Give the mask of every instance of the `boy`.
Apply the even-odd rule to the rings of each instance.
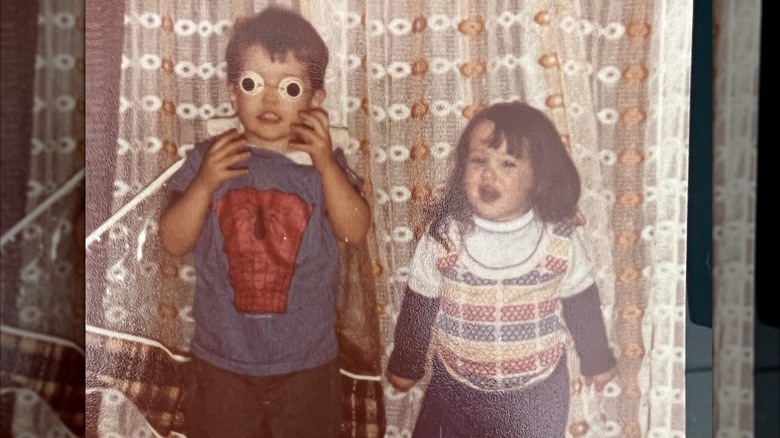
[[[240,135],[235,129],[196,146],[168,185],[172,196],[160,222],[160,237],[168,253],[181,256],[193,249],[197,279],[193,313],[197,325],[192,343],[194,378],[186,420],[188,436],[221,437],[337,437],[340,429],[341,394],[335,325],[335,297],[338,289],[339,269],[337,239],[354,245],[364,242],[369,223],[369,209],[347,173],[343,155],[333,156],[327,113],[319,107],[325,99],[324,75],[328,60],[328,49],[312,25],[294,12],[272,8],[236,25],[227,49],[228,91],[245,131]],[[300,150],[310,155],[313,166],[297,165],[283,154]]]

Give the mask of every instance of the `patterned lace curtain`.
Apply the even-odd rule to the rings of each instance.
[[[761,35],[761,2],[720,0],[713,3],[714,122],[713,141],[713,194],[714,318],[713,337],[714,341],[713,366],[714,432],[720,437],[752,437],[754,426],[754,392],[753,388],[755,299],[754,295],[756,179],[759,62]]]
[[[619,361],[617,378],[598,396],[583,389],[576,360],[571,360],[572,392],[569,436],[682,437],[685,425],[684,356],[688,114],[692,2],[659,1],[650,3],[599,0],[522,2],[518,1],[449,0],[380,2],[372,0],[194,2],[179,0],[128,0],[110,33],[124,35],[115,83],[102,84],[116,94],[116,108],[108,108],[107,124],[89,128],[110,131],[116,118],[116,136],[104,135],[100,147],[112,149],[107,162],[89,162],[108,176],[112,212],[118,211],[160,176],[205,134],[205,120],[232,112],[225,86],[224,50],[234,21],[275,2],[301,11],[321,33],[332,53],[326,83],[332,125],[348,127],[349,139],[343,144],[349,163],[366,182],[365,194],[371,205],[374,221],[364,257],[346,254],[345,287],[372,291],[377,305],[362,307],[367,321],[377,317],[382,366],[392,350],[394,324],[409,271],[408,265],[422,226],[421,207],[440,193],[450,165],[449,156],[468,118],[486,104],[518,98],[546,112],[557,125],[583,177],[583,195],[580,207],[589,254],[595,266],[611,343]],[[181,431],[179,370],[186,366],[193,323],[190,313],[195,274],[191,258],[172,258],[164,254],[156,237],[157,219],[165,201],[163,191],[155,191],[112,225],[90,249],[96,270],[87,287],[87,406],[100,414],[93,433],[128,435],[152,428],[163,435]],[[401,395],[384,384],[384,397],[373,398],[379,420],[363,434],[375,437],[384,421],[387,436],[409,436],[423,393],[420,387]]]
[[[3,425],[2,436],[76,436],[84,433],[84,292],[83,253],[77,243],[79,224],[74,220],[83,201],[84,129],[84,2],[77,0],[43,0],[23,3],[2,2],[2,155],[3,159],[2,294],[2,369],[0,373]]]
[[[486,103],[518,98],[546,111],[557,125],[581,173],[584,187],[580,208],[602,298],[612,345],[619,357],[619,375],[602,396],[589,397],[582,387],[576,359],[570,362],[573,394],[568,432],[572,436],[683,436],[684,427],[684,310],[688,89],[691,5],[684,2],[644,4],[614,1],[572,2],[409,2],[367,5],[366,18],[369,108],[371,116],[372,177],[379,257],[388,286],[382,323],[383,344],[391,347],[394,316],[398,310],[419,223],[421,201],[439,191],[447,171],[447,157],[469,115]],[[388,435],[404,436],[411,430],[423,391],[416,387],[407,396],[387,390]]]

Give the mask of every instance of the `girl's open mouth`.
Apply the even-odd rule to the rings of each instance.
[[[492,203],[496,201],[500,198],[500,192],[494,188],[487,186],[481,186],[479,189],[479,196],[482,201],[488,203]]]

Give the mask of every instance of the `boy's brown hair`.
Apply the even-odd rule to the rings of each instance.
[[[329,51],[321,37],[311,24],[296,12],[276,6],[272,6],[253,16],[237,22],[226,50],[226,57],[228,82],[236,85],[242,70],[242,57],[247,49],[256,45],[261,45],[269,52],[273,60],[282,59],[290,52],[306,67],[308,78],[314,90],[323,89],[325,72],[329,59]]]

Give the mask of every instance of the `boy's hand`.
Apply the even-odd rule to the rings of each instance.
[[[336,160],[333,150],[328,113],[320,108],[316,108],[299,112],[301,123],[291,124],[291,132],[294,139],[289,142],[289,148],[306,153],[311,157],[312,164],[321,176],[323,192],[325,196],[325,210],[337,240],[354,245],[362,245],[365,241],[370,222],[370,213],[368,205]]]
[[[204,158],[194,182],[207,190],[210,195],[218,190],[226,180],[239,176],[245,175],[249,172],[247,168],[230,168],[238,163],[247,159],[251,156],[251,152],[242,150],[246,147],[245,137],[235,129],[231,129],[218,137],[216,141],[208,151]]]
[[[320,171],[329,165],[336,164],[333,154],[332,141],[330,134],[330,128],[329,117],[326,111],[320,108],[313,108],[313,109],[300,111],[299,114],[303,123],[291,124],[291,129],[298,141],[290,141],[289,145],[292,149],[302,151],[308,153],[311,157],[313,166]]]
[[[387,370],[386,375],[388,381],[397,391],[402,392],[406,392],[410,389],[416,384],[416,380],[399,377],[388,371]]]
[[[599,392],[603,390],[606,385],[615,377],[616,373],[615,367],[610,370],[603,373],[592,376],[585,376],[584,378],[586,386],[595,385],[595,389]]]

